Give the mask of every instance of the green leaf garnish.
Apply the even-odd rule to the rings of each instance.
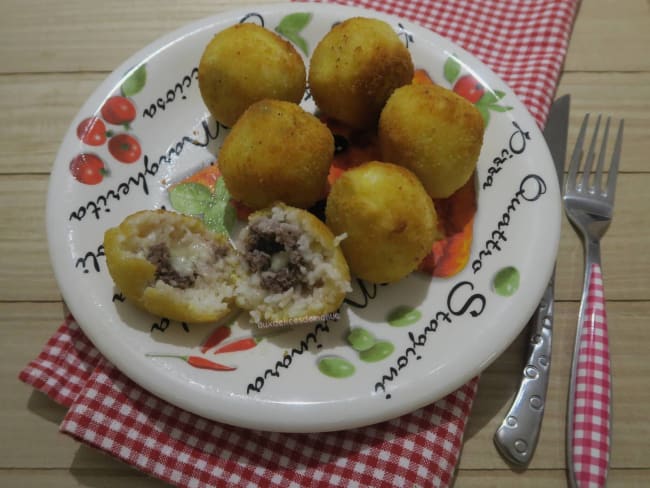
[[[219,178],[216,182],[214,190],[207,208],[204,212],[203,219],[205,224],[210,230],[227,235],[230,231],[235,223],[236,219],[236,213],[235,209],[230,202],[231,196],[227,188],[223,178]]]
[[[214,232],[228,234],[235,224],[237,218],[236,210],[230,201],[231,197],[222,178],[218,178],[213,192],[205,185],[194,182],[182,183],[172,188],[169,194],[172,207],[179,212],[190,215],[201,216],[206,227]]]
[[[230,200],[231,196],[226,186],[224,179],[221,176],[216,182],[214,192],[212,198],[213,201],[227,202]]]
[[[217,201],[213,200],[203,214],[203,220],[205,224],[211,231],[228,235],[236,220],[236,213],[234,207],[229,202]]]
[[[142,63],[138,68],[131,72],[121,86],[121,91],[123,96],[128,97],[135,95],[143,89],[146,83],[147,75],[146,69],[146,65]]]
[[[174,187],[170,192],[170,199],[172,207],[179,212],[191,215],[195,215],[203,213],[209,206],[212,196],[209,188],[201,184],[192,182],[182,183]]]
[[[446,61],[443,68],[444,77],[451,85],[457,79],[461,71],[461,65],[457,59],[453,56],[450,56]]]

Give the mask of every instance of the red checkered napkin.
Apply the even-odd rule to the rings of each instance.
[[[580,337],[573,403],[570,457],[571,461],[570,472],[579,486],[592,487],[605,487],[609,463],[611,436],[611,368],[603,280],[600,266],[593,263],[590,270],[588,295],[583,320],[583,329]]]
[[[132,382],[101,356],[85,336],[72,317],[68,317],[35,360],[21,372],[20,378],[70,409],[60,426],[61,431],[87,444],[103,450],[153,476],[180,487],[329,486],[392,487],[396,486],[443,487],[450,485],[459,456],[464,430],[477,389],[476,378],[442,400],[400,418],[363,428],[324,434],[285,434],[261,432],[232,427],[204,419],[175,407],[152,395]],[[563,62],[578,0],[499,0],[397,1],[350,0],[338,3],[360,6],[392,14],[418,23],[450,39],[478,57],[504,79],[526,105],[540,126],[544,124]]]
[[[147,392],[131,381],[100,355],[70,315],[47,343],[41,354],[20,373],[20,379],[43,392],[69,409],[60,427],[61,431],[87,444],[105,451],[151,475],[181,487],[334,486],[384,487],[407,486],[448,486],[458,459],[464,429],[477,388],[476,378],[446,398],[406,416],[369,427],[333,433],[309,434],[286,434],[255,431],[232,427],[208,420],[173,406]]]

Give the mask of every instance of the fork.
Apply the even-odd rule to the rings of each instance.
[[[579,168],[583,155],[583,146],[589,119],[588,113],[583,121],[570,163],[563,200],[567,216],[582,237],[585,250],[585,273],[572,364],[567,417],[567,448],[569,479],[572,487],[605,487],[610,456],[611,436],[611,404],[612,396],[609,345],[600,254],[600,242],[612,219],[616,184],[623,134],[623,119],[619,124],[607,178],[607,183],[603,185],[603,172],[606,156],[610,124],[610,116],[606,121],[595,172],[592,179],[592,168],[596,155],[596,147],[601,120],[599,114],[585,160],[582,177],[578,177]]]

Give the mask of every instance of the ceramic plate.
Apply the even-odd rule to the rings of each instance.
[[[55,161],[49,187],[47,217],[49,246],[55,274],[66,302],[82,328],[101,352],[135,382],[168,402],[205,417],[233,425],[266,430],[302,432],[336,430],[371,424],[407,413],[447,395],[487,367],[516,337],[535,309],[550,276],[559,241],[560,207],[558,183],[548,148],[533,119],[509,88],[483,64],[454,44],[413,24],[376,13],[338,6],[296,3],[251,7],[202,20],[163,37],[129,59],[97,88],[73,121]],[[293,42],[306,59],[333,24],[358,14],[387,20],[410,50],[419,74],[474,101],[488,123],[476,176],[466,190],[476,197],[476,207],[459,205],[468,210],[436,251],[435,268],[429,267],[396,284],[377,286],[354,280],[354,288],[339,312],[310,323],[279,329],[256,329],[242,313],[219,323],[198,326],[175,322],[138,311],[116,291],[106,269],[102,243],[104,231],[139,209],[171,208],[169,188],[214,161],[228,129],[216,124],[206,110],[198,89],[197,66],[204,47],[217,31],[240,22],[254,22],[277,31]],[[313,112],[314,105],[306,93],[302,106]],[[90,130],[86,119],[97,118]]]

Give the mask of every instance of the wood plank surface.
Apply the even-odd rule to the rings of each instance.
[[[279,0],[252,1],[200,0],[180,3],[169,0],[154,2],[150,0],[133,4],[125,1],[111,2],[75,0],[58,3],[56,8],[47,8],[47,0],[4,0],[0,34],[0,59],[4,60],[0,68],[0,73],[26,73],[112,71],[136,51],[161,36],[190,22],[220,13],[231,8],[262,3],[279,3]],[[650,24],[647,1],[641,0],[587,0],[582,2],[567,55],[566,69],[570,71],[649,71],[650,63],[647,47],[650,43]]]
[[[582,0],[580,5],[565,63],[565,71],[618,72],[637,72],[650,70],[650,57],[648,51],[650,44],[650,5],[647,0]]]
[[[106,74],[88,73],[76,73],[64,74],[30,74],[0,75],[0,119],[3,129],[0,135],[0,174],[31,173],[46,174],[50,172],[60,145],[71,124],[73,119],[86,100],[106,76]]]
[[[168,0],[158,1],[148,0],[134,3],[125,1],[106,2],[99,0],[71,0],[56,3],[56,7],[49,7],[48,0],[4,0],[3,5],[3,14],[0,26],[0,59],[4,60],[0,68],[0,73],[29,73],[113,71],[137,51],[160,37],[189,23],[233,9],[261,3],[280,3],[276,0],[253,1],[249,0],[228,1],[224,0],[194,0],[190,2],[180,2]],[[47,17],[39,16],[46,11]]]
[[[80,444],[57,431],[66,409],[17,380],[18,372],[35,356],[63,319],[64,309],[48,257],[44,214],[48,187],[48,176],[63,137],[85,100],[114,69],[153,40],[193,21],[236,7],[281,0],[194,0],[190,2],[142,0],[138,2],[87,0],[56,2],[44,0],[5,0],[0,18],[0,204],[0,336],[0,487],[161,487],[165,485],[100,452]],[[605,113],[627,120],[614,220],[602,244],[614,388],[614,433],[608,487],[650,487],[650,427],[646,412],[650,399],[650,361],[650,329],[647,323],[650,312],[650,208],[650,0],[582,0],[556,95],[572,94],[572,106],[569,145],[574,142],[584,112]],[[493,434],[510,405],[519,377],[528,335],[526,331],[482,374],[453,488],[566,486],[565,417],[569,372],[583,272],[583,249],[578,237],[564,217],[558,258],[557,299],[552,371],[544,423],[535,457],[528,470],[514,470],[499,456],[492,443]]]
[[[53,275],[48,252],[45,221],[45,206],[48,178],[43,175],[14,175],[0,177],[0,205],[4,212],[2,233],[0,240],[0,301],[29,301],[60,300],[60,294]]]
[[[10,487],[33,488],[69,488],[82,487],[105,488],[161,488],[170,486],[137,473],[124,473],[112,470],[80,470],[72,467],[70,470],[16,470],[0,472],[0,485]],[[510,471],[472,470],[463,472],[455,481],[453,488],[520,488],[527,485],[526,474]],[[608,488],[647,488],[648,474],[646,470],[617,470],[612,472],[608,480]],[[529,485],[538,487],[551,486],[564,486],[566,482],[566,473],[561,470],[550,470],[546,471],[536,471],[535,484]]]

